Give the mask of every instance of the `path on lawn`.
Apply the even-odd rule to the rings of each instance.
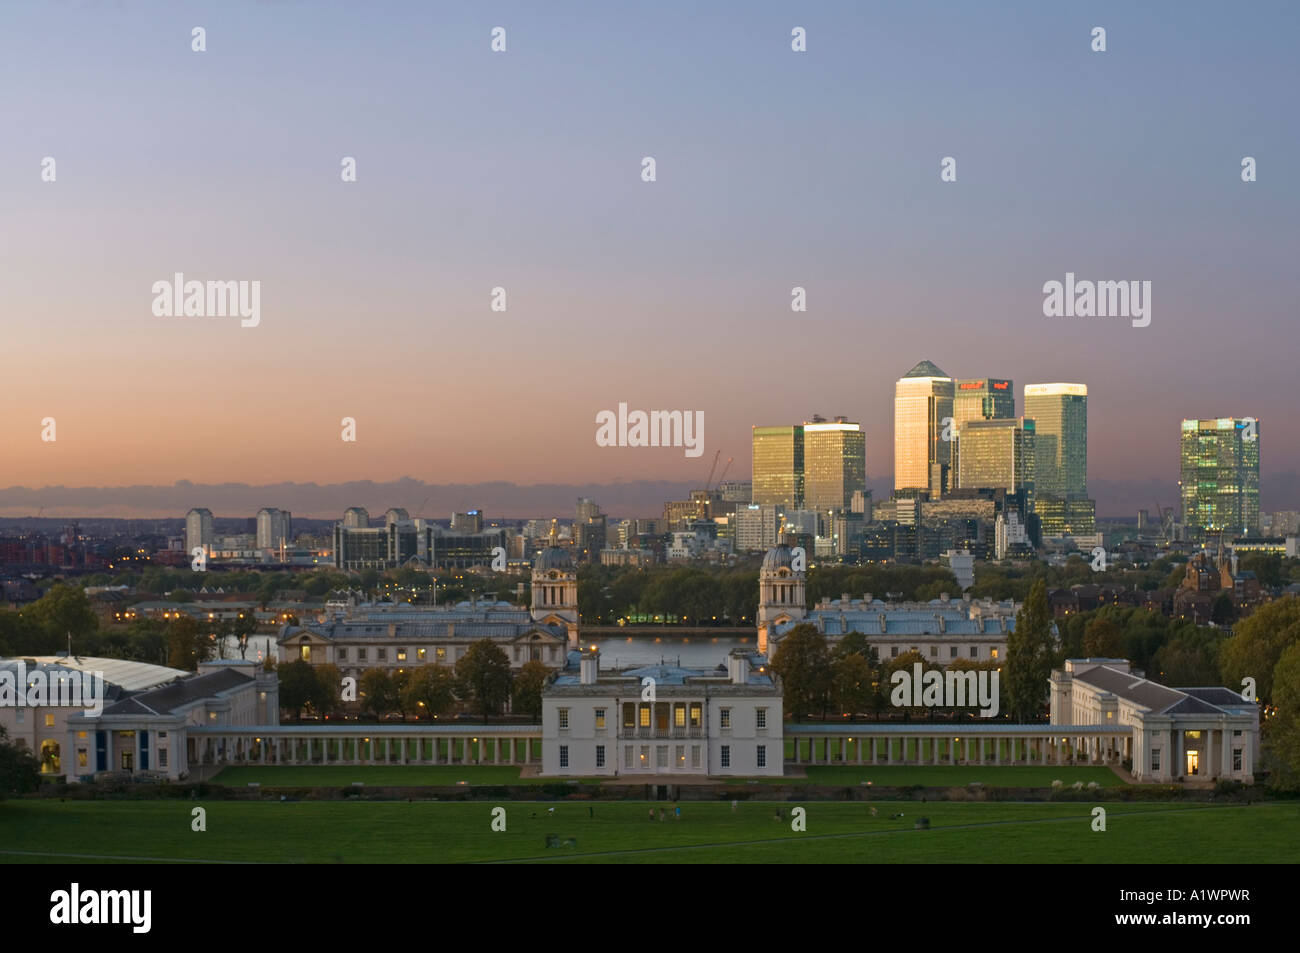
[[[578,858],[609,856],[628,854],[646,854],[688,850],[763,845],[808,840],[839,839],[867,836],[911,833],[915,832],[915,828],[896,829],[816,835],[808,835],[798,838],[784,836],[757,840],[669,846],[553,855],[541,855],[522,858],[476,862],[491,864],[557,861]],[[1090,815],[1074,815],[1054,818],[1035,818],[932,827],[927,829],[933,831],[948,831],[1057,822],[1078,822]],[[1222,807],[1203,807],[1127,812],[1109,812],[1106,817],[1161,816],[1169,814],[1222,809]]]

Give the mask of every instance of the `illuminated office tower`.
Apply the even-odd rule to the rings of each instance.
[[[859,423],[848,422],[845,417],[836,417],[833,423],[815,416],[813,422],[804,422],[804,508],[825,512],[830,509],[850,509],[854,494],[865,490],[866,473],[865,462],[865,436]]]
[[[955,382],[952,414],[954,425],[959,431],[962,424],[975,420],[1005,419],[1015,417],[1015,403],[1013,385],[1009,379],[960,379]]]
[[[933,363],[924,360],[896,382],[894,444],[895,491],[929,490],[936,496],[943,488],[935,485],[951,462],[951,449],[948,441],[943,440],[945,418],[951,418],[953,414],[954,381]]]
[[[1095,531],[1095,502],[1087,497],[1087,386],[1075,383],[1028,384],[1024,391],[1023,414],[1036,422],[1035,510],[1041,521],[1041,532],[1044,537],[1091,536]]]
[[[1025,387],[1023,413],[1026,418],[1032,418],[1036,425],[1036,492],[1041,497],[1060,499],[1078,499],[1087,498],[1087,385],[1072,383],[1031,384]]]
[[[964,489],[1004,489],[1010,493],[1024,490],[1028,501],[1032,502],[1035,491],[1035,420],[1026,418],[969,420],[962,426],[958,462],[958,486]]]
[[[805,471],[805,444],[804,427],[800,425],[786,426],[753,426],[753,502],[760,505],[773,504],[797,509],[803,507]]]
[[[1219,418],[1215,419],[1184,419],[1181,424],[1181,461],[1180,490],[1184,524],[1190,537],[1198,541],[1214,534],[1255,535],[1259,530],[1259,421],[1253,418]]]

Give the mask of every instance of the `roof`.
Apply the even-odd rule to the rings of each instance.
[[[1216,687],[1177,689],[1161,685],[1138,676],[1106,665],[1100,664],[1074,673],[1073,678],[1159,714],[1217,714],[1254,706],[1247,702],[1239,695],[1226,688]]]
[[[782,544],[771,549],[766,553],[762,562],[762,569],[769,570],[783,568],[792,568],[793,560],[793,553],[790,546]]]
[[[533,569],[540,571],[545,571],[555,569],[573,569],[572,560],[568,551],[559,547],[551,546],[541,551],[534,560]]]
[[[233,669],[221,669],[217,671],[176,680],[172,684],[154,690],[133,695],[105,708],[103,714],[107,716],[118,715],[164,715],[203,699],[212,697],[239,687],[254,683],[254,678]]]
[[[950,376],[936,365],[927,360],[923,360],[913,367],[903,378],[949,378]]]
[[[276,641],[280,645],[307,634],[330,640],[357,642],[434,641],[438,640],[473,641],[488,639],[495,641],[514,641],[531,633],[540,633],[561,640],[567,640],[567,630],[561,626],[533,621],[524,613],[528,621],[479,621],[460,618],[389,622],[358,620],[284,627]]]
[[[101,674],[106,683],[128,691],[140,691],[162,685],[189,674],[182,670],[130,660],[75,655],[71,657],[61,656],[51,656],[21,657],[29,666],[33,663],[43,666],[53,666],[92,675]],[[19,661],[18,657],[1,661]]]

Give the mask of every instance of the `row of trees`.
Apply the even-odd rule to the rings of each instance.
[[[794,627],[782,638],[772,660],[772,668],[782,679],[784,708],[795,717],[818,717],[824,719],[830,714],[853,717],[860,714],[902,711],[907,719],[923,714],[932,719],[941,714],[956,714],[956,710],[905,705],[895,707],[891,697],[895,691],[894,672],[913,674],[915,665],[920,664],[923,673],[941,669],[935,662],[913,650],[882,661],[862,633],[853,632],[846,635],[831,649],[825,636],[813,625],[805,623]],[[952,671],[997,670],[997,661],[956,659],[947,666]],[[1003,708],[1003,690],[999,684],[999,711]]]
[[[371,668],[362,672],[355,685],[355,698],[350,696],[350,686],[338,668],[331,664],[315,665],[299,660],[278,666],[280,707],[300,719],[306,711],[325,718],[348,710],[354,700],[362,712],[378,719],[395,714],[401,717],[432,718],[457,710],[466,710],[485,719],[499,714],[508,700],[513,713],[538,720],[541,714],[541,692],[551,670],[538,660],[525,663],[517,673],[511,670],[508,655],[488,638],[473,644],[453,667],[430,664],[406,669]]]

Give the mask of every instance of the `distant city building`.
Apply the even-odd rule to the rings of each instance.
[[[728,481],[720,483],[717,489],[723,501],[733,503],[752,503],[753,482]]]
[[[850,507],[855,492],[864,492],[866,477],[865,452],[865,436],[859,423],[851,422],[841,416],[831,423],[815,417],[813,421],[804,423],[804,507],[815,510],[846,509]]]
[[[213,516],[210,510],[206,508],[194,508],[188,511],[186,518],[186,554],[192,554],[195,548],[202,548],[205,554],[210,552],[214,541]]]
[[[1032,501],[1036,478],[1035,421],[1026,418],[968,420],[961,429],[958,462],[958,486],[963,489],[1004,489],[1010,492],[1025,490]]]
[[[1076,383],[1028,384],[1025,389],[1023,414],[1035,422],[1035,468],[1034,507],[1036,512],[1040,504],[1065,501],[1066,506],[1047,506],[1041,532],[1044,537],[1089,536],[1095,533],[1095,502],[1087,497],[1087,386]]]
[[[780,508],[774,504],[750,504],[739,506],[732,519],[732,536],[735,553],[754,552],[762,552],[776,544],[781,525]]]
[[[260,550],[279,549],[282,545],[288,545],[292,540],[292,526],[290,511],[273,508],[262,508],[257,512],[256,548]]]
[[[464,513],[453,513],[450,522],[450,528],[453,533],[479,533],[483,531],[483,515],[481,510],[474,509]]]
[[[945,419],[953,417],[954,380],[930,361],[922,361],[896,382],[894,409],[894,491],[931,491],[939,494],[944,487],[937,484],[951,459],[951,449],[944,439]],[[937,474],[932,468],[934,464],[941,465]]]
[[[753,472],[752,502],[761,505],[772,504],[794,508],[802,507],[805,493],[805,442],[804,427],[800,425],[785,426],[753,426],[752,433]]]
[[[1181,464],[1180,489],[1184,524],[1190,537],[1196,541],[1221,533],[1247,536],[1260,534],[1259,472],[1259,421],[1252,418],[1218,418],[1214,419],[1183,419],[1181,426]]]
[[[370,524],[368,512],[364,507],[349,507],[344,513],[342,524],[346,528],[352,529],[359,528],[367,528]]]

